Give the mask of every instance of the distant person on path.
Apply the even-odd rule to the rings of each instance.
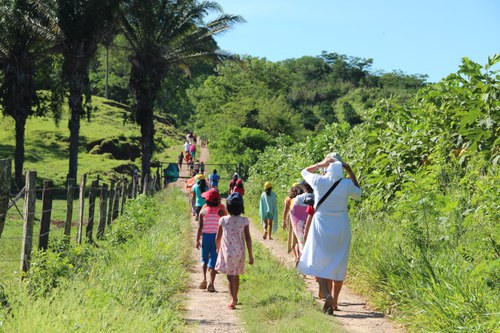
[[[178,157],[178,161],[179,169],[182,170],[182,167],[184,156],[183,152],[181,151]]]
[[[338,297],[341,290],[346,273],[351,241],[351,230],[348,215],[347,203],[349,197],[356,199],[360,197],[361,191],[357,179],[350,166],[343,162],[338,154],[329,154],[322,162],[309,166],[301,172],[302,176],[313,189],[315,194],[316,209],[299,264],[297,269],[303,274],[316,276],[322,292],[326,297],[322,311],[332,314],[337,311]],[[321,168],[327,168],[325,175],[321,176],[313,172]],[[333,280],[334,285],[333,298],[328,283]],[[342,167],[350,175],[349,179],[343,178]]]
[[[232,192],[238,192],[243,197],[245,193],[245,189],[244,188],[242,179],[238,179],[236,182],[236,185],[234,187]]]
[[[233,192],[234,188],[236,185],[236,183],[239,178],[239,177],[238,173],[234,173],[234,174],[229,184],[229,186],[228,195],[229,195]]]
[[[200,171],[203,175],[205,171],[205,165],[203,161],[201,161],[200,166]]]
[[[245,258],[245,242],[249,255],[249,263],[251,266],[254,262],[252,247],[252,242],[249,229],[249,222],[248,218],[240,216],[244,211],[243,199],[239,193],[233,193],[227,199],[227,209],[230,215],[220,218],[216,240],[218,257],[215,270],[221,273],[227,274],[229,294],[232,300],[227,304],[227,308],[232,310],[235,309],[238,302],[239,283],[240,283],[239,275],[244,274]]]
[[[208,186],[206,185],[206,181],[204,176],[202,174],[198,174],[196,177],[196,183],[192,188],[192,192],[195,198],[195,203],[196,221],[198,221],[199,215],[200,212],[202,207],[206,202],[202,195],[204,192],[208,191]]]
[[[184,148],[184,153],[188,153],[189,151],[190,145],[188,141],[186,141],[183,146]]]
[[[297,245],[297,239],[293,231],[293,228],[290,221],[290,208],[293,201],[300,192],[299,183],[294,183],[290,188],[287,197],[285,198],[282,216],[282,225],[283,229],[288,231],[287,243],[288,253],[293,252],[294,256],[294,260],[297,266],[299,260],[299,256],[297,252],[296,243]]]
[[[215,169],[214,169],[212,174],[210,174],[209,179],[209,181],[210,187],[215,189],[218,190],[218,185],[220,178],[221,177],[217,174],[217,170]]]
[[[184,157],[186,164],[189,164],[189,162],[191,158],[191,153],[190,155],[189,151],[185,153],[184,156]]]
[[[193,159],[196,159],[196,146],[194,143],[190,145],[189,149],[189,153],[192,155]]]
[[[199,287],[201,289],[205,289],[209,292],[216,292],[214,285],[216,275],[215,266],[217,261],[216,240],[216,235],[218,230],[220,218],[225,215],[225,211],[219,208],[220,202],[220,195],[214,188],[202,193],[202,197],[207,201],[200,212],[199,216],[198,229],[196,243],[196,247],[199,251],[201,246],[201,254],[203,273],[203,279]],[[207,283],[207,268],[210,274],[208,286]]]
[[[267,239],[269,232],[269,239],[272,240],[272,233],[275,233],[277,229],[277,221],[278,217],[277,208],[276,196],[274,192],[272,192],[272,186],[270,182],[266,182],[264,186],[264,191],[261,195],[259,207],[259,211],[262,222],[264,228],[264,232],[263,239]]]

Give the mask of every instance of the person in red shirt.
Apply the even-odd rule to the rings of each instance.
[[[238,179],[236,182],[236,184],[233,189],[232,193],[236,192],[240,193],[241,196],[243,196],[245,192],[243,185],[243,183],[241,179]]]

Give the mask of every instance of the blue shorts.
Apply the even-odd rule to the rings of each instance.
[[[201,252],[202,262],[203,264],[207,264],[208,268],[214,268],[216,264],[217,260],[216,243],[216,234],[207,234],[203,233],[202,236],[202,241]]]

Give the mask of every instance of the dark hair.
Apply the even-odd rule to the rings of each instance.
[[[300,184],[303,190],[308,193],[313,193],[313,190],[311,186],[305,181],[302,181],[304,182],[300,182],[302,183]]]
[[[214,201],[216,202],[210,201],[207,200],[206,202],[207,206],[212,207],[218,207],[219,203],[219,201]]]
[[[239,204],[231,203],[228,201],[226,203],[227,210],[230,215],[238,216],[244,213],[244,205],[243,203]]]
[[[207,187],[206,180],[204,179],[200,179],[198,185],[199,183],[199,187],[201,191],[201,193],[202,193],[208,190],[208,185]]]
[[[217,174],[217,170],[215,168],[213,171],[213,174]]]

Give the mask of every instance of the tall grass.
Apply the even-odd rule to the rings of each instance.
[[[180,310],[180,292],[187,287],[187,278],[186,263],[189,259],[189,224],[184,222],[189,220],[185,198],[178,189],[172,188],[153,199],[144,197],[128,203],[125,214],[115,224],[111,233],[107,235],[109,242],[100,244],[99,249],[95,249],[91,259],[73,274],[59,279],[57,287],[42,295],[36,295],[28,287],[6,291],[11,310],[1,310],[0,331],[9,332],[64,332],[71,331],[94,332],[169,332],[181,330],[184,324]]]

